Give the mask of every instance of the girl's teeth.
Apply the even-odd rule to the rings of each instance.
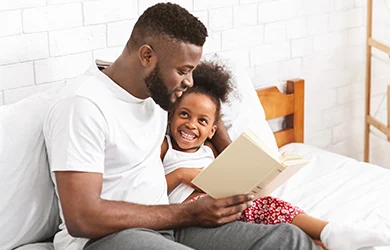
[[[181,131],[180,134],[181,132],[182,137],[183,137],[188,140],[190,140],[194,139],[195,136],[193,135],[191,135]]]

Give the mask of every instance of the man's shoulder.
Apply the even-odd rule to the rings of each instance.
[[[100,119],[104,116],[99,107],[94,101],[88,98],[82,96],[76,95],[70,95],[59,100],[54,104],[46,116],[45,121],[54,119],[58,120],[65,119],[75,119],[78,117],[82,118],[82,117],[86,118],[87,117],[91,118],[95,117]]]
[[[77,110],[89,109],[91,107],[98,107],[98,106],[94,101],[87,97],[80,95],[74,94],[62,98],[58,100],[52,108],[52,110],[69,108]]]
[[[75,78],[69,80],[66,84],[61,90],[61,92],[57,94],[57,99],[54,103],[53,107],[63,103],[62,105],[68,104],[72,104],[74,102],[78,103],[78,100],[84,100],[82,99],[88,100],[96,104],[94,100],[99,95],[105,94],[107,92],[104,90],[100,90],[104,84],[98,84],[102,81],[99,78],[93,75],[87,73],[79,76]]]
[[[58,132],[71,127],[75,128],[80,129],[80,127],[88,127],[88,129],[92,129],[92,127],[101,129],[102,131],[106,131],[107,127],[107,120],[104,114],[98,106],[93,101],[81,96],[75,95],[65,97],[60,100],[55,104],[53,106],[47,114],[44,120],[43,127],[43,132],[45,137],[52,137],[49,135],[56,131]]]

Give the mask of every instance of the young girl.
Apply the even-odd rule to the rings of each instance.
[[[220,117],[221,101],[225,102],[230,91],[230,74],[214,62],[201,62],[193,73],[194,87],[187,90],[177,102],[169,117],[169,131],[162,145],[161,156],[165,170],[170,203],[178,203],[196,200],[206,195],[190,183],[203,168],[208,166],[214,159],[216,152],[210,141],[217,129],[216,125]],[[370,229],[357,228],[349,226],[343,226],[323,221],[307,215],[299,208],[277,198],[266,196],[254,201],[252,206],[244,211],[239,220],[245,222],[270,224],[285,223],[292,223],[300,228],[315,240],[321,240],[327,249],[341,250],[356,249],[369,246],[390,244],[387,238],[380,233]]]

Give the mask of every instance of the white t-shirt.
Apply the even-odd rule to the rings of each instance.
[[[167,140],[168,144],[168,149],[165,155],[163,160],[164,170],[166,175],[170,173],[179,168],[205,168],[209,166],[215,158],[212,150],[210,147],[203,145],[195,152],[184,152],[173,149],[170,137],[169,135],[166,135]],[[173,190],[169,194],[169,203],[173,204],[178,203],[182,203],[186,198],[192,194],[194,190],[193,188],[181,183]]]
[[[163,111],[150,97],[144,100],[136,98],[123,89],[93,65],[85,74],[69,85],[75,91],[56,103],[46,117],[43,129],[53,181],[56,187],[54,171],[75,171],[103,173],[103,183],[101,197],[107,200],[125,201],[142,204],[168,204],[167,187],[160,155],[161,145],[163,141],[167,124],[167,112]],[[64,218],[60,205],[60,214],[62,221],[59,232],[55,235],[54,244],[56,249],[66,250],[81,249],[89,239],[70,237],[64,224]]]

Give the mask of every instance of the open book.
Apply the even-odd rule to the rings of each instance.
[[[254,134],[250,129],[244,132],[233,142],[204,170],[191,182],[213,198],[222,198],[238,194],[253,193],[256,198],[268,195],[280,186],[304,166],[306,165],[308,161],[298,156],[281,156],[273,154],[261,140],[259,137]]]

